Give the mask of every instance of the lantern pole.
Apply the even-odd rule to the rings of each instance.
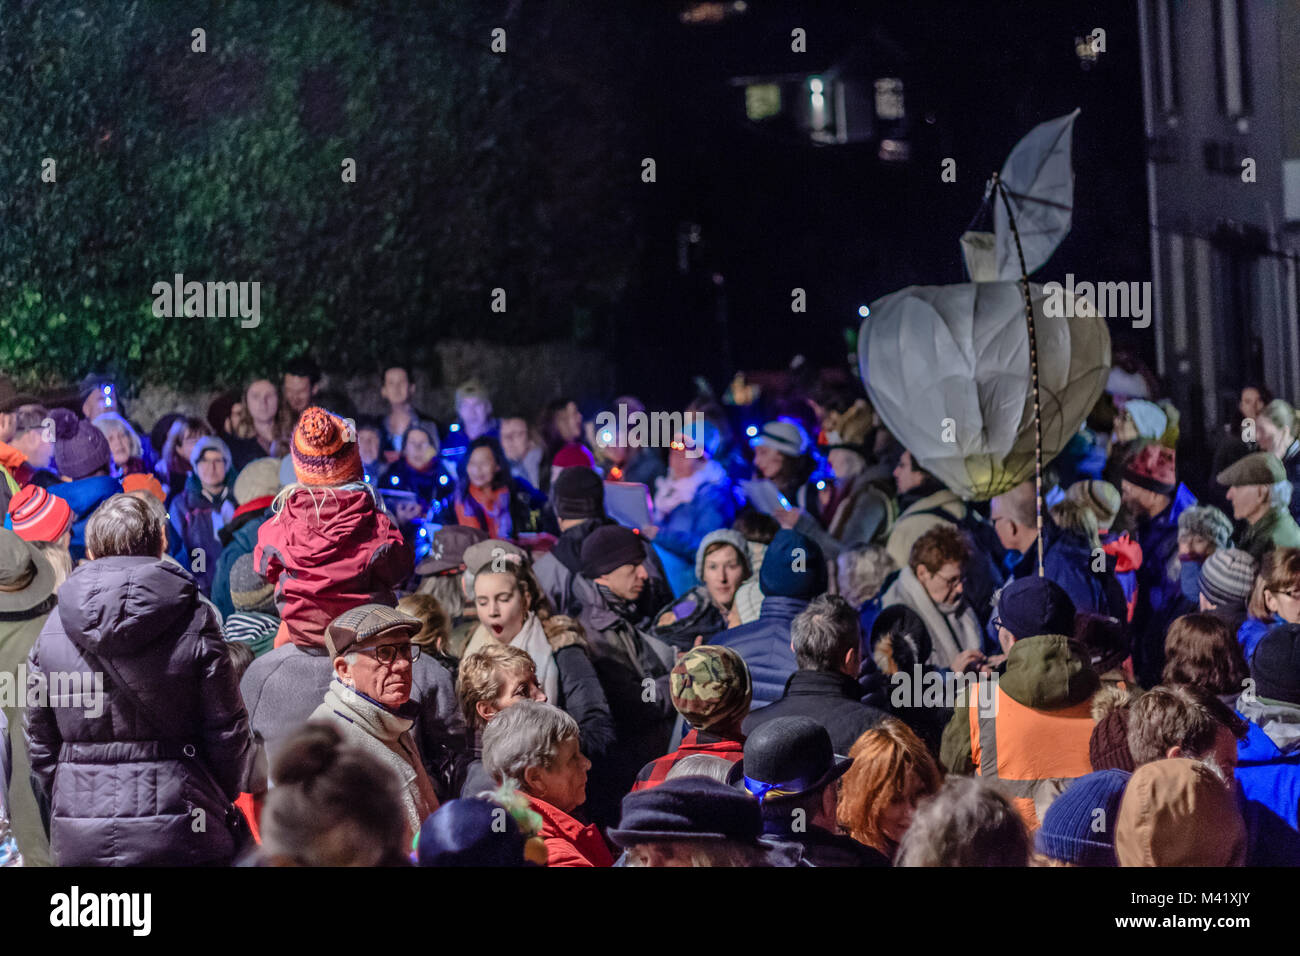
[[[1038,576],[1044,577],[1043,512],[1042,475],[1043,471],[1041,409],[1035,320],[1027,270],[1021,242],[1007,190],[998,173],[994,172],[990,184],[1001,196],[1015,243],[1021,270],[1021,290],[1024,301],[1029,340],[1035,445],[1035,505],[1037,530]]]

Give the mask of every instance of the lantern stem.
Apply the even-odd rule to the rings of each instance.
[[[1020,238],[1006,186],[1000,178],[1000,174],[994,172],[991,182],[1001,196],[1015,243],[1021,270],[1021,291],[1024,298],[1029,341],[1035,446],[1035,505],[1037,530],[1038,576],[1044,577],[1044,556],[1042,504],[1043,500],[1042,477],[1043,472],[1041,410],[1035,320],[1030,291],[1028,274]]]

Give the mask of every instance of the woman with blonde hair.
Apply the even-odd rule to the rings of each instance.
[[[878,852],[885,859],[892,862],[920,801],[938,792],[942,782],[942,771],[918,736],[900,720],[888,718],[859,737],[848,753],[854,762],[843,778],[838,805],[838,822],[854,840]]]
[[[538,682],[548,701],[571,715],[580,727],[583,753],[594,763],[590,811],[608,811],[616,816],[616,804],[621,797],[605,791],[604,762],[614,743],[614,723],[606,696],[588,654],[582,626],[571,618],[554,614],[532,572],[522,560],[495,559],[476,570],[473,577],[474,598],[480,622],[491,641],[521,649],[533,659]]]
[[[547,696],[538,684],[535,666],[531,657],[519,648],[493,642],[464,658],[457,676],[456,690],[466,721],[473,735],[469,765],[459,795],[468,798],[495,787],[482,765],[482,734],[489,721],[514,704],[524,700],[547,702]]]
[[[419,644],[452,674],[453,681],[457,676],[457,661],[448,652],[448,643],[451,633],[450,618],[437,598],[428,593],[415,593],[402,597],[397,604],[397,609],[421,621],[422,629],[412,637],[413,643]]]

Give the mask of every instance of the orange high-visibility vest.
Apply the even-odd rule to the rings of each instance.
[[[978,775],[992,781],[1011,801],[1032,831],[1037,829],[1047,808],[1072,780],[1092,772],[1088,743],[1094,726],[1089,699],[1068,707],[1052,711],[1034,709],[1018,702],[998,686],[994,691],[997,700],[987,701],[988,688],[976,682],[972,690],[974,696],[968,709],[972,759]]]

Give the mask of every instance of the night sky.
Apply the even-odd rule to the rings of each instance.
[[[798,352],[819,366],[844,363],[843,329],[858,325],[857,306],[908,285],[965,281],[957,240],[980,207],[985,182],[1020,138],[1039,122],[1081,108],[1075,131],[1076,207],[1072,232],[1034,280],[1063,279],[1067,270],[1115,282],[1149,278],[1140,67],[1135,9],[1126,2],[1038,3],[919,0],[893,4],[805,4],[752,1],[745,12],[716,25],[682,25],[672,3],[641,9],[645,75],[630,76],[632,99],[643,106],[633,132],[658,164],[658,183],[639,184],[646,250],[637,286],[608,331],[622,380],[637,384],[648,399],[672,400],[698,372],[723,385],[727,364],[746,369],[780,369]],[[903,79],[912,159],[899,165],[879,161],[876,142],[818,147],[792,129],[758,127],[745,117],[742,92],[727,81],[738,76],[820,72],[840,61],[867,79],[893,75]],[[1087,72],[1080,67],[1074,40],[1097,27],[1105,28],[1107,50]],[[677,229],[683,220],[701,225],[688,277],[677,270]],[[720,322],[714,274],[724,277],[728,322]],[[807,314],[789,311],[794,286],[808,290]],[[790,30],[807,30],[808,53],[790,52]],[[940,182],[941,161],[948,156],[957,161],[957,182]]]

